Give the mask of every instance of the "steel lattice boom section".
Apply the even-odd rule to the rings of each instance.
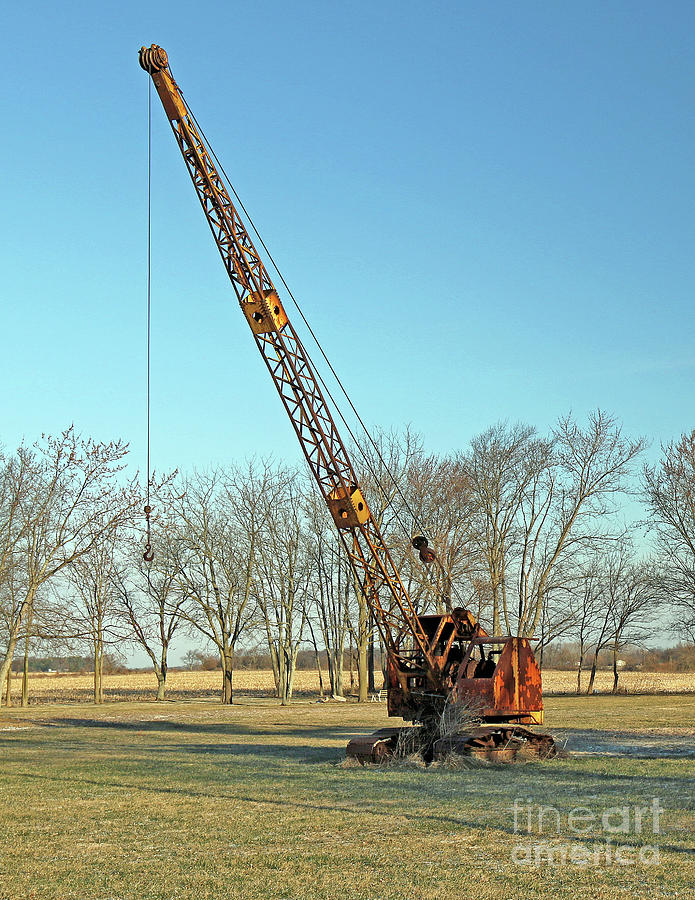
[[[206,218],[241,307],[297,435],[303,451],[336,524],[350,560],[389,651],[406,671],[412,664],[406,638],[411,635],[427,664],[423,672],[435,687],[439,668],[429,641],[380,532],[359,489],[353,466],[325,401],[308,356],[288,318],[276,290],[214,164],[170,71],[165,51],[156,45],[140,50],[140,65],[150,74],[166,112]],[[388,590],[389,604],[385,607],[380,598],[383,586]]]

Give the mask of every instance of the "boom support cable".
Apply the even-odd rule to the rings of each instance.
[[[372,436],[332,364],[270,251],[217,155],[212,145],[189,105],[180,87],[174,78],[169,67],[172,79],[176,84],[187,111],[245,216],[303,322],[367,438],[375,452],[380,463],[393,485],[395,490],[417,529],[422,532],[427,530],[411,506],[384,457],[376,441]],[[344,415],[339,405],[318,369],[314,366],[316,376],[333,405],[372,477],[378,485],[382,479],[375,471],[369,458],[362,448],[353,430]],[[410,533],[396,508],[393,508],[394,516],[405,534]],[[435,556],[434,560],[448,580],[448,576],[439,557]],[[450,590],[463,602],[454,584],[450,583]],[[434,590],[432,582],[428,579],[429,585]]]

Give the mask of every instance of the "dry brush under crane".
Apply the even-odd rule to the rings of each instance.
[[[556,752],[552,738],[524,727],[543,723],[541,675],[528,638],[489,636],[469,610],[456,608],[442,615],[419,615],[361,491],[353,467],[308,356],[286,313],[283,303],[213,161],[212,154],[170,71],[166,52],[156,44],[140,50],[139,63],[153,80],[243,313],[276,388],[365,595],[387,653],[388,714],[421,725],[414,733],[427,735],[424,744],[428,758],[454,751],[512,759],[521,747],[546,757]],[[391,728],[349,742],[347,753],[363,761],[378,761],[392,753],[404,728]],[[445,737],[435,731],[444,709],[474,710],[480,725]],[[436,558],[423,536],[412,541],[425,565]]]

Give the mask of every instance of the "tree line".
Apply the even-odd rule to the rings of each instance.
[[[290,702],[299,653],[313,655],[324,692],[343,696],[344,659],[354,660],[360,701],[374,688],[378,637],[362,585],[352,572],[323,501],[305,469],[265,459],[167,475],[150,483],[153,561],[143,560],[143,489],[137,477],[126,477],[127,445],[82,437],[73,428],[0,455],[0,683],[9,697],[10,671],[21,659],[23,704],[28,702],[29,657],[87,652],[93,661],[95,702],[102,702],[104,658],[121,648],[136,646],[150,659],[159,699],[164,699],[172,645],[184,636],[215,652],[222,674],[221,701],[233,703],[235,657],[256,653],[269,657],[280,703]],[[616,418],[597,410],[581,423],[567,415],[543,436],[530,425],[499,423],[474,438],[466,449],[443,455],[431,454],[413,431],[378,432],[367,448],[353,448],[361,485],[418,611],[439,612],[461,605],[471,609],[492,632],[533,636],[541,664],[547,648],[571,641],[577,652],[577,690],[591,690],[600,655],[611,653],[617,690],[620,651],[667,635],[695,645],[695,430],[662,447],[658,463],[643,463],[644,440],[626,438]],[[435,562],[424,566],[410,540],[422,528],[438,554]],[[642,519],[626,525],[623,511],[640,503]]]

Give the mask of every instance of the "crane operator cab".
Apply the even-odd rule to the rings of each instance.
[[[437,697],[475,709],[481,721],[526,724],[543,724],[541,674],[528,639],[523,637],[491,636],[487,633],[469,610],[458,608],[444,615],[422,615],[417,618],[429,641],[439,673],[438,684],[433,684],[431,675],[416,649],[389,660],[387,676],[389,715],[411,720],[422,718],[424,709],[429,705],[435,707]]]

